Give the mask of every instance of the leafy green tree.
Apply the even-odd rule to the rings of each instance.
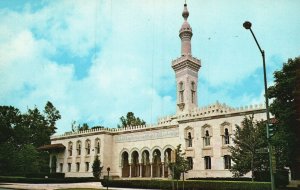
[[[79,131],[89,130],[90,129],[88,124],[87,123],[83,123],[81,127],[79,127]]]
[[[145,125],[146,123],[146,122],[138,117],[135,117],[134,113],[132,112],[128,112],[125,118],[123,115],[120,119],[121,124],[118,125],[118,128],[126,128],[128,126],[132,126]]]
[[[50,143],[50,137],[55,131],[55,124],[58,118],[59,120],[58,112],[52,104],[48,102],[45,107],[44,113],[40,112],[36,106],[32,109],[28,109],[26,113],[21,113],[18,109],[11,106],[0,106],[0,173],[7,174],[24,174],[27,172],[31,172],[48,171],[49,155],[47,152],[37,152],[36,149],[41,146]]]
[[[11,142],[2,142],[4,143],[0,143],[0,174],[5,175],[3,174],[9,175],[15,173],[19,170],[16,163],[17,163],[18,156],[16,148]]]
[[[101,163],[99,159],[98,154],[95,158],[95,159],[92,166],[93,171],[93,175],[96,179],[100,179],[101,174],[103,167],[102,165],[101,167]]]
[[[30,136],[30,138],[31,144],[32,142],[35,147],[39,147],[46,144],[50,144],[50,137],[52,133],[52,130],[47,121],[44,115],[39,111],[37,107],[36,107],[32,109],[28,109],[28,112],[25,114],[23,114],[23,125],[27,127],[29,130]]]
[[[256,177],[253,175],[263,171],[268,171],[269,169],[268,155],[265,151],[268,145],[266,135],[266,126],[265,122],[261,121],[254,121],[254,115],[244,118],[241,126],[236,125],[236,130],[233,139],[232,139],[235,145],[230,147],[231,156],[234,163],[231,170],[235,177],[240,177],[251,171],[252,173],[252,181]]]
[[[90,128],[88,124],[87,123],[83,123],[82,127],[79,123],[77,126],[76,121],[73,121],[71,125],[72,131],[72,132],[76,132],[80,131],[89,130]]]
[[[55,125],[56,125],[56,120],[57,122],[60,118],[61,120],[61,116],[58,110],[54,107],[52,103],[48,101],[45,106],[44,110],[45,116],[47,118],[45,118],[48,124],[48,126],[51,132],[51,136],[52,135],[54,134],[56,129],[57,129]]]
[[[104,129],[104,126],[95,126],[93,127],[91,128],[93,129]]]
[[[0,106],[0,143],[3,143],[9,141],[11,142],[12,138],[13,140],[14,132],[14,128],[21,123],[21,114],[19,110],[18,109],[11,106]]]
[[[24,174],[31,173],[38,173],[40,169],[39,164],[38,157],[39,155],[36,149],[33,145],[29,144],[22,146],[22,148],[18,152],[17,157],[18,159],[17,164],[19,172]]]
[[[188,162],[184,157],[184,153],[182,153],[181,146],[181,144],[179,144],[176,149],[175,159],[176,157],[175,163],[171,163],[170,162],[169,167],[172,172],[174,168],[173,179],[179,180],[181,175],[181,173],[186,172],[188,171],[190,167]]]
[[[275,127],[275,134],[271,141],[272,145],[275,147],[276,163],[277,168],[281,169],[285,166],[290,166],[292,173],[292,177],[294,176],[296,159],[295,154],[300,143],[300,137],[296,135],[296,131],[299,126],[296,119],[297,116],[296,111],[296,104],[295,100],[296,96],[296,71],[300,64],[300,57],[293,59],[289,59],[288,62],[283,64],[282,70],[274,72],[275,84],[268,88],[268,97],[273,100],[270,106],[270,112],[274,115],[276,120]]]

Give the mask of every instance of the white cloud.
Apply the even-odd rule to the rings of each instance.
[[[49,99],[62,113],[62,120],[58,122],[59,132],[70,130],[71,120],[114,127],[118,122],[119,117],[131,111],[148,122],[155,122],[157,117],[174,113],[176,109],[174,88],[175,82],[175,77],[171,67],[171,61],[180,55],[180,40],[178,36],[178,31],[183,20],[181,16],[182,2],[178,1],[165,0],[157,1],[49,1],[41,9],[28,8],[18,12],[0,9],[0,89],[0,104],[10,104],[25,110],[27,106],[31,107],[36,104],[41,109]],[[292,25],[288,34],[294,37],[285,37],[278,35],[289,30],[285,22],[290,16],[286,15],[279,21],[286,25],[278,25],[276,30],[272,28],[266,29],[266,22],[270,26],[275,26],[273,16],[282,16],[283,12],[278,9],[283,6],[267,7],[271,10],[269,15],[265,15],[265,7],[269,4],[261,3],[262,8],[257,6],[258,0],[251,4],[242,2],[229,1],[230,7],[225,2],[213,1],[190,1],[188,4],[190,12],[189,20],[193,28],[193,55],[202,59],[202,67],[199,75],[206,84],[199,84],[199,103],[203,105],[217,101],[236,105],[256,103],[262,100],[262,96],[255,93],[238,93],[239,98],[233,97],[228,86],[242,86],[241,83],[261,67],[261,58],[250,34],[242,28],[243,21],[249,18],[253,21],[260,41],[268,51],[267,58],[278,55],[284,59],[291,54],[295,56],[299,46],[296,42],[298,37],[299,22],[292,20]],[[66,57],[76,58],[87,57],[92,63],[86,75],[80,80],[75,77],[76,64]],[[282,9],[286,10],[295,9],[289,2]],[[52,59],[61,52],[67,55],[60,58]],[[292,11],[292,17],[298,16],[297,11]],[[210,87],[221,89],[215,92]],[[275,36],[277,41],[268,36]],[[279,0],[280,5],[285,4]],[[95,46],[99,47],[96,52]]]

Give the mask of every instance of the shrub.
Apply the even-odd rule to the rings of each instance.
[[[58,178],[62,179],[60,178],[65,178],[65,173],[28,173],[30,174],[26,174],[25,177],[28,178],[45,178],[46,175],[48,178]]]
[[[208,178],[202,178],[198,177],[196,178],[189,178],[186,180],[209,180],[216,181],[214,180],[219,181],[252,181],[252,179],[247,177],[233,178],[235,177],[220,177],[212,178],[214,177]]]
[[[234,181],[213,181],[205,180],[207,181],[193,180],[189,180],[184,182],[185,190],[241,190],[267,190],[271,189],[270,183],[268,182],[254,182],[238,181],[232,182]],[[108,180],[104,180],[101,182],[103,186],[107,187],[108,184],[109,186],[110,187],[138,188],[155,189],[172,189],[172,180],[114,180],[106,181]],[[178,182],[178,188],[182,188],[183,184],[183,181],[178,181],[174,180],[175,185],[176,187]]]
[[[101,166],[101,161],[99,159],[98,154],[95,158],[95,159],[92,166],[93,171],[93,175],[96,179],[100,179],[102,168],[103,170],[103,166]]]

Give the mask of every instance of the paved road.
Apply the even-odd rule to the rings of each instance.
[[[1,188],[20,189],[27,190],[53,190],[63,188],[102,188],[104,189],[100,182],[89,182],[87,183],[76,183],[58,184],[38,184],[12,183],[1,183],[0,185],[0,190],[1,190]],[[140,189],[122,188],[108,188],[111,190],[147,190],[145,189]]]

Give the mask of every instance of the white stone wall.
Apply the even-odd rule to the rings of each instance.
[[[57,154],[57,173],[60,169],[59,163],[63,163],[63,172],[66,173],[66,177],[92,177],[92,166],[95,156],[95,139],[100,138],[100,152],[99,157],[101,162],[104,167],[102,176],[107,175],[106,168],[111,167],[110,175],[121,177],[122,172],[121,163],[121,153],[126,150],[129,155],[129,164],[131,161],[131,153],[136,150],[139,155],[139,162],[141,162],[141,154],[143,150],[149,150],[150,154],[150,162],[152,162],[153,151],[156,149],[160,150],[162,161],[164,157],[164,150],[169,147],[175,149],[179,143],[182,145],[182,150],[186,152],[186,157],[193,157],[193,169],[186,174],[186,178],[197,177],[231,177],[232,173],[228,169],[224,169],[224,155],[230,155],[228,149],[228,145],[224,145],[222,137],[222,130],[224,130],[224,125],[229,129],[229,133],[233,135],[235,128],[235,124],[240,125],[246,114],[251,114],[251,112],[237,114],[234,111],[235,115],[226,114],[216,115],[216,118],[209,118],[193,116],[182,119],[182,116],[168,117],[173,121],[169,121],[164,125],[130,127],[126,129],[113,129],[93,130],[86,132],[77,133],[52,137],[51,144],[61,143],[66,147],[65,151]],[[204,147],[203,134],[203,126],[211,126],[211,132],[210,147]],[[211,169],[206,170],[204,167],[204,158],[205,154],[211,156]],[[85,142],[88,138],[91,142],[91,151],[90,155],[86,155],[85,146]],[[265,119],[265,113],[261,110],[254,115],[256,120]],[[192,133],[192,147],[187,147],[186,141],[188,132]],[[81,150],[81,156],[77,156],[76,143],[79,139],[82,143]],[[72,157],[68,156],[68,143],[73,142],[73,150]],[[76,162],[80,162],[80,171],[76,172]],[[85,171],[85,162],[89,162],[89,171]],[[72,163],[72,167],[71,172],[68,172],[68,163]],[[233,146],[231,138],[229,144]]]
[[[245,116],[241,115],[243,116],[238,116],[223,118],[192,122],[190,123],[179,124],[180,136],[180,140],[181,144],[185,144],[184,138],[184,132],[186,127],[192,127],[194,131],[193,146],[194,147],[186,149],[187,153],[189,151],[194,153],[193,161],[194,165],[193,167],[193,171],[188,172],[186,178],[197,177],[232,177],[232,173],[228,169],[224,169],[224,155],[230,155],[229,149],[226,147],[234,145],[232,141],[233,134],[237,125],[241,126],[241,124]],[[211,170],[205,170],[204,165],[204,142],[202,136],[202,126],[206,126],[204,125],[208,125],[212,127],[212,136],[210,140],[211,160]],[[225,145],[222,137],[221,130],[223,122],[227,122],[232,129],[230,140],[230,145]],[[257,113],[254,118],[256,120],[261,120],[266,118],[266,113]]]

